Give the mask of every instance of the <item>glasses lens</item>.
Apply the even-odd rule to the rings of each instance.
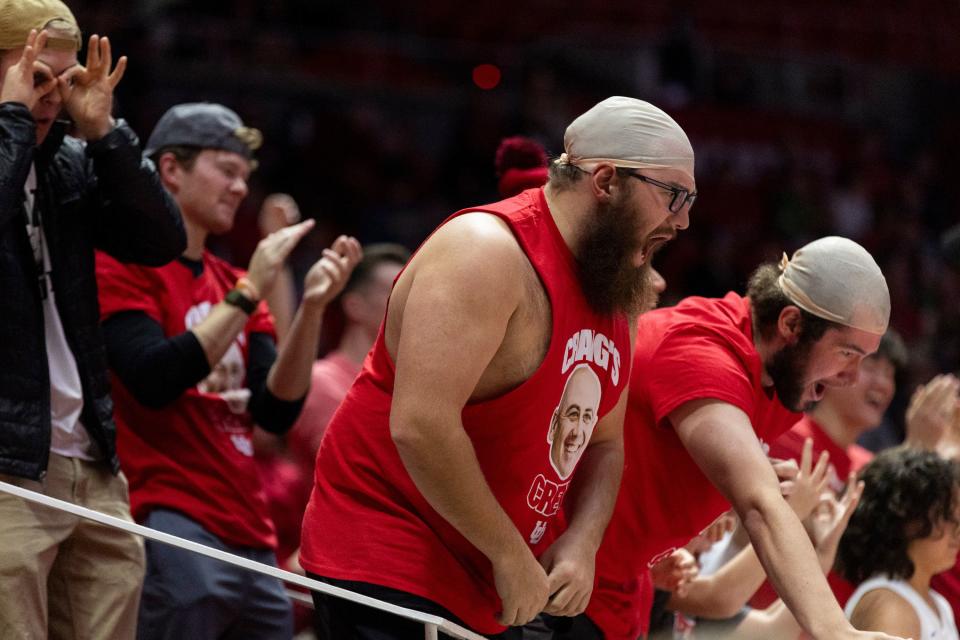
[[[677,213],[683,206],[688,196],[688,192],[678,189],[672,191],[672,198],[669,207],[670,212]]]

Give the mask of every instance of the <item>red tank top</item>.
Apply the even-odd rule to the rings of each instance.
[[[490,489],[538,557],[558,535],[558,514],[573,471],[597,421],[616,404],[629,376],[630,346],[627,321],[624,316],[606,317],[593,313],[581,293],[574,258],[551,217],[542,190],[529,190],[509,200],[453,214],[482,211],[496,215],[508,224],[543,283],[551,303],[553,325],[549,349],[539,368],[522,385],[497,398],[465,406],[462,419]],[[372,583],[418,595],[442,605],[480,633],[498,633],[504,629],[495,619],[501,609],[489,561],[430,506],[409,477],[389,433],[389,416],[395,369],[386,349],[383,326],[360,374],[328,426],[317,457],[314,489],[304,519],[300,560],[307,570],[328,577]],[[575,399],[583,408],[582,415],[594,414],[591,424],[563,420],[566,411]]]

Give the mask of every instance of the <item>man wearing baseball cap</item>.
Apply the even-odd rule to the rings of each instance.
[[[481,633],[519,637],[525,624],[544,609],[562,616],[582,612],[593,586],[593,557],[614,503],[622,466],[621,428],[631,345],[629,322],[650,298],[647,271],[653,250],[685,227],[695,194],[693,150],[679,125],[654,105],[631,98],[613,96],[576,119],[565,133],[566,153],[551,165],[548,183],[499,202],[463,210],[450,218],[424,243],[395,282],[382,330],[356,381],[327,428],[317,460],[314,490],[304,520],[300,562],[313,576],[347,588],[463,623]],[[410,638],[423,631],[399,618],[314,593],[320,638]],[[589,406],[561,400],[573,375],[591,390]],[[570,526],[564,530],[558,513],[567,504]],[[570,460],[569,466],[556,464],[557,453]],[[579,424],[578,429],[557,429],[559,423]],[[566,434],[556,447],[554,434]]]
[[[124,57],[114,67],[109,39],[91,35],[84,66],[78,60],[82,34],[70,9],[58,0],[4,0],[0,2],[0,272],[4,302],[0,328],[0,480],[130,521],[126,482],[120,474],[104,346],[98,326],[94,249],[98,248],[125,262],[164,265],[185,250],[186,240],[177,206],[162,188],[153,164],[142,159],[137,138],[123,121],[111,118],[113,93],[127,66]],[[42,508],[5,493],[0,496],[0,638],[134,637],[144,562],[141,538],[52,509]],[[67,136],[61,112],[72,118],[74,137]]]
[[[234,111],[217,104],[197,103],[175,105],[158,121],[145,151],[157,165],[162,180],[182,210],[189,244],[179,259],[161,268],[146,268],[124,264],[100,253],[97,258],[102,320],[111,368],[115,374],[114,397],[117,407],[118,441],[123,467],[129,477],[133,518],[147,526],[261,562],[275,564],[276,535],[253,456],[253,424],[276,433],[283,433],[293,425],[308,390],[324,309],[344,285],[362,253],[356,239],[340,236],[305,276],[303,301],[278,352],[272,318],[263,300],[273,288],[287,255],[315,224],[311,219],[267,235],[259,244],[246,271],[231,266],[204,249],[208,235],[229,232],[255,162],[253,154],[263,141],[259,131],[245,126]],[[140,609],[139,638],[220,638],[231,632],[246,638],[289,638],[292,633],[290,605],[279,581],[166,545],[147,542],[147,572]]]
[[[751,275],[745,297],[732,292],[720,299],[688,298],[674,307],[651,312],[640,317],[625,425],[625,474],[616,507],[597,557],[598,586],[584,615],[578,621],[580,632],[559,638],[633,640],[645,633],[653,594],[646,572],[658,559],[683,546],[733,504],[772,583],[802,627],[815,638],[885,638],[889,636],[855,631],[844,617],[827,584],[803,527],[781,495],[778,480],[762,448],[796,423],[800,412],[815,406],[828,387],[855,384],[862,360],[876,351],[889,322],[890,301],[885,278],[870,254],[853,240],[829,236],[810,243],[777,264],[762,265]]]

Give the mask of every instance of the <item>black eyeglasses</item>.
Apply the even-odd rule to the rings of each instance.
[[[629,175],[641,181],[671,192],[672,198],[669,204],[668,208],[671,213],[678,213],[684,205],[688,204],[692,207],[697,197],[697,193],[652,179],[643,175],[635,173],[630,173]]]

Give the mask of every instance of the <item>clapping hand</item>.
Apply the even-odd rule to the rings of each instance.
[[[303,303],[306,304],[324,307],[340,293],[346,284],[353,270],[362,258],[362,250],[360,244],[355,238],[346,236],[339,236],[329,248],[324,250],[321,258],[311,268],[307,274],[304,283]],[[297,228],[296,225],[287,229]]]

